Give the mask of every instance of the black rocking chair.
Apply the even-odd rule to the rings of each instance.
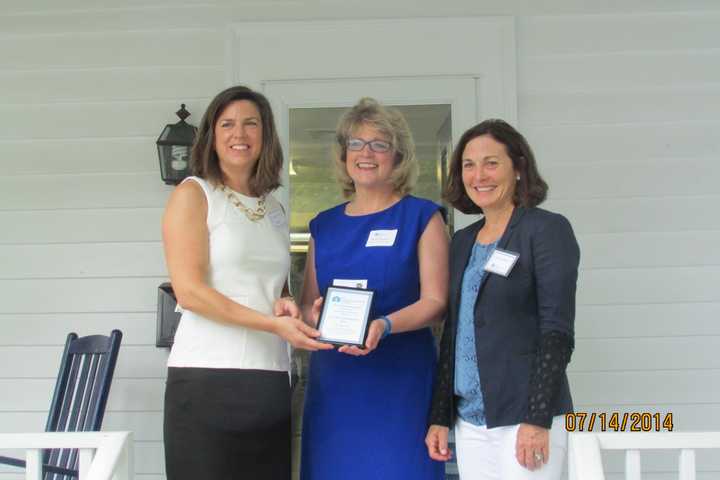
[[[95,335],[78,338],[77,334],[71,332],[67,337],[45,431],[50,432],[100,431],[122,337],[120,330],[113,330],[109,336]],[[43,480],[65,480],[78,477],[78,453],[76,449],[54,449],[45,451],[43,457]],[[4,456],[0,456],[0,463],[24,468],[27,463],[23,460]]]

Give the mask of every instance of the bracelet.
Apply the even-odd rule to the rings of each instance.
[[[392,326],[392,322],[387,315],[383,315],[379,317],[379,318],[384,321],[385,327],[384,331],[381,337],[381,339],[383,339],[389,335],[391,334]]]

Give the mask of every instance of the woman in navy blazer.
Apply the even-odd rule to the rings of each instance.
[[[573,411],[566,370],[574,345],[575,299],[579,249],[569,222],[560,215],[536,207],[546,198],[547,186],[539,174],[532,151],[522,135],[503,120],[486,120],[464,133],[452,157],[446,198],[463,213],[483,213],[482,219],[455,233],[451,242],[449,305],[443,334],[429,428],[426,440],[429,454],[434,460],[447,461],[452,455],[447,445],[449,429],[454,426],[460,479],[557,479],[561,476],[567,445],[563,414]]]

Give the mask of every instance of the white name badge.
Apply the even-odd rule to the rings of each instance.
[[[517,261],[519,257],[518,253],[508,251],[499,249],[495,249],[486,264],[483,270],[506,277],[508,276]]]
[[[367,279],[333,279],[333,286],[341,287],[358,288],[367,289]]]
[[[398,229],[392,230],[374,230],[370,232],[368,239],[366,243],[366,247],[375,247],[390,246],[394,245]]]
[[[275,227],[283,227],[287,225],[286,218],[284,213],[282,209],[278,208],[268,213],[268,218],[271,224]]]

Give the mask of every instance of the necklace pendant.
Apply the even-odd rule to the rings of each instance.
[[[235,193],[224,185],[222,189],[229,201],[252,222],[257,222],[263,218],[266,214],[265,201],[266,199],[264,195],[259,198],[257,206],[254,210],[245,206]]]

